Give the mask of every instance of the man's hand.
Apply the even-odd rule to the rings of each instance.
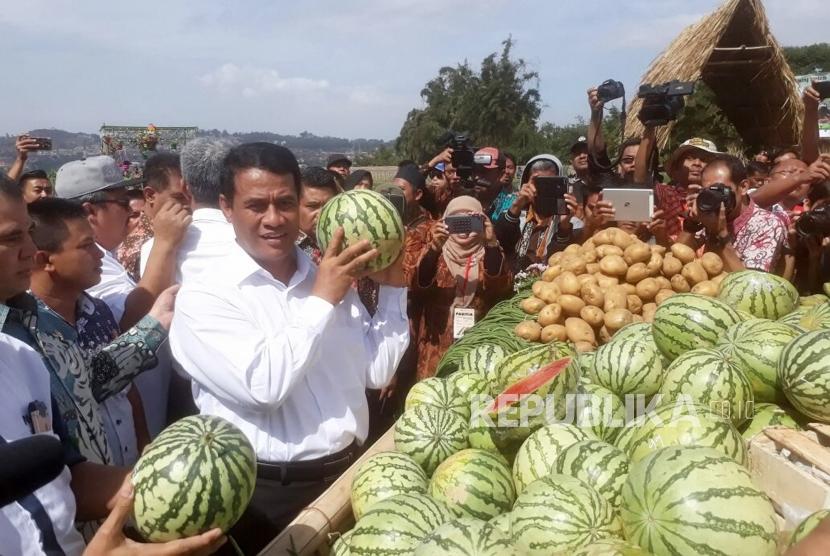
[[[336,306],[343,299],[350,289],[354,281],[367,275],[367,265],[379,256],[378,250],[372,248],[368,240],[363,240],[343,250],[344,232],[342,227],[336,230],[319,265],[316,279],[311,294],[321,298]]]
[[[174,313],[176,296],[180,288],[180,285],[174,285],[162,291],[156,299],[148,314],[156,319],[164,329],[169,331]]]
[[[15,144],[15,146],[17,153],[17,159],[26,161],[29,153],[37,150],[38,144],[36,140],[32,138],[27,134],[24,134],[17,137]]]
[[[518,215],[535,201],[537,192],[534,184],[530,180],[527,183],[523,184],[517,196],[509,210],[512,216],[517,217]]]
[[[611,201],[599,201],[594,204],[587,204],[584,209],[586,228],[592,233],[600,229],[604,228],[607,224],[615,219],[615,210]]]
[[[170,199],[164,203],[152,220],[155,242],[159,242],[169,247],[178,247],[182,240],[186,231],[192,220],[189,208],[174,200]]]
[[[593,87],[587,90],[589,105],[592,113],[602,112],[604,104],[598,97],[598,91],[597,87]]]
[[[701,188],[699,185],[689,185],[686,197],[686,203],[688,214],[688,219],[697,222],[702,223],[699,219],[700,215],[697,209],[697,205],[696,201]]]
[[[810,165],[808,169],[809,177],[809,181],[812,183],[821,183],[829,179],[830,179],[830,155],[826,154],[821,154],[819,158]]]
[[[388,267],[375,273],[369,274],[369,278],[379,284],[394,287],[406,287],[407,285],[403,266],[404,254],[403,248],[397,259]]]
[[[132,511],[134,495],[130,475],[128,474],[118,496],[115,506],[97,532],[85,550],[82,556],[205,556],[213,553],[225,543],[226,539],[221,530],[217,528],[197,536],[164,543],[145,544],[136,542],[126,538],[123,533],[123,529]]]
[[[451,164],[452,158],[453,148],[448,147],[433,158],[428,164],[430,168],[432,168],[439,163]]]
[[[666,224],[664,217],[664,213],[660,208],[659,210],[654,211],[652,219],[650,223],[648,223],[647,227],[649,231],[654,237],[657,243],[663,245],[668,244],[668,238]]]
[[[379,400],[391,399],[394,394],[396,390],[398,379],[397,372],[392,378],[388,384],[380,390],[379,396]]]
[[[431,231],[431,236],[430,249],[435,252],[441,252],[443,247],[449,236],[449,231],[447,226],[442,220],[438,220],[433,225]]]
[[[821,100],[820,95],[813,85],[813,83],[804,90],[802,97],[805,108],[807,110],[817,111],[819,104]]]
[[[728,232],[725,206],[721,203],[718,212],[708,213],[699,212],[697,218],[699,223],[703,225],[706,230],[707,237],[712,239],[725,236]]]
[[[571,232],[573,228],[572,221],[573,216],[575,216],[578,210],[579,205],[574,196],[570,194],[566,193],[564,199],[568,209],[568,214],[559,216],[559,229],[564,235]]]

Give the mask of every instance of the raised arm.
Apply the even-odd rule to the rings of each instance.
[[[634,183],[639,184],[652,185],[652,179],[650,175],[651,162],[656,146],[656,131],[654,127],[650,126],[646,126],[642,136],[639,149],[635,158]]]
[[[801,159],[809,165],[819,158],[819,111],[820,95],[813,86],[806,88],[803,94],[804,110],[804,114],[801,139]]]

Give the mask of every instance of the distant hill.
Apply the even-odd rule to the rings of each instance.
[[[283,145],[292,150],[302,164],[310,165],[323,164],[330,153],[345,153],[354,159],[359,154],[368,155],[385,146],[389,147],[393,143],[375,139],[350,139],[326,136],[321,137],[305,131],[297,135],[287,135],[263,131],[230,133],[223,130],[212,129],[198,131],[197,136],[224,137],[234,138],[241,143],[257,141],[265,141]],[[53,171],[66,162],[88,156],[100,154],[101,140],[99,134],[79,133],[56,129],[37,129],[30,132],[31,136],[50,137],[53,143],[53,150],[34,153],[30,156],[27,168],[35,168]],[[9,167],[16,155],[14,146],[16,137],[12,135],[0,136],[0,168]],[[131,159],[141,161],[140,153],[131,149],[128,154]]]

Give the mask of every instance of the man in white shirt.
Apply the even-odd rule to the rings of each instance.
[[[198,275],[218,258],[224,256],[234,243],[235,237],[232,227],[219,208],[220,176],[223,159],[236,142],[226,139],[218,139],[203,137],[191,141],[181,151],[181,170],[184,181],[192,198],[193,219],[185,234],[176,256],[175,281],[180,284]],[[150,239],[141,247],[140,266],[142,276],[154,244],[154,240]]]
[[[137,185],[136,180],[125,180],[114,160],[108,156],[101,155],[64,164],[57,172],[55,188],[58,197],[77,200],[84,206],[97,243],[103,254],[101,280],[97,285],[87,290],[90,295],[101,299],[107,304],[122,330],[128,330],[146,315],[158,295],[173,284],[173,272],[177,250],[191,219],[189,209],[172,198],[160,208],[153,219],[153,229],[157,239],[145,272],[137,285],[113,254],[128,232],[127,224],[130,212],[127,188]],[[153,437],[165,426],[167,419],[167,398],[171,372],[169,358],[160,349],[158,365],[137,378],[135,382],[141,394],[150,433]]]
[[[365,266],[379,254],[366,240],[342,250],[342,229],[336,233],[318,268],[294,245],[299,233],[299,206],[300,170],[291,151],[269,143],[252,143],[233,148],[225,159],[222,175],[221,209],[233,226],[238,240],[229,254],[180,289],[170,339],[173,357],[193,379],[194,397],[201,413],[220,416],[236,424],[252,442],[259,460],[257,484],[249,509],[231,533],[246,553],[256,553],[354,461],[357,446],[365,440],[368,430],[368,411],[365,388],[382,388],[391,379],[409,341],[405,282],[401,259],[386,270],[371,276],[381,285],[377,313],[371,319],[351,286],[354,280],[370,275]]]

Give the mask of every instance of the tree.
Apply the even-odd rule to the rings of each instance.
[[[816,68],[820,68],[826,72],[830,72],[830,43],[819,43],[805,46],[793,47],[783,47],[784,54],[792,69],[796,75],[802,75],[812,73]]]
[[[686,105],[681,112],[673,129],[667,148],[667,152],[671,152],[683,142],[692,137],[702,137],[713,141],[721,151],[738,152],[744,148],[740,136],[732,123],[728,119],[717,105],[717,99],[712,89],[701,80],[697,84],[695,93],[686,98]]]

